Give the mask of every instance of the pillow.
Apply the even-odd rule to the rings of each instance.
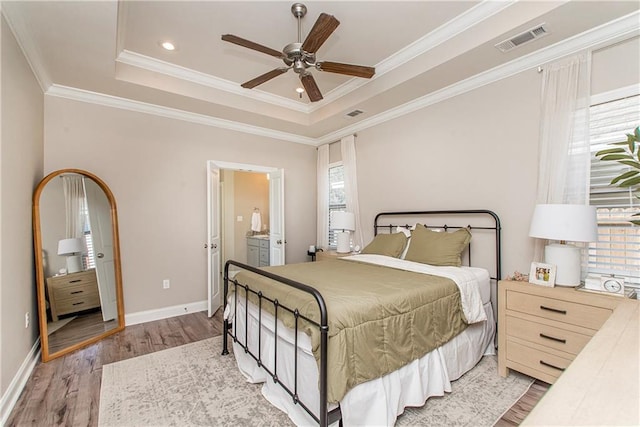
[[[374,237],[374,239],[362,250],[361,254],[373,254],[384,255],[396,258],[398,258],[402,253],[407,241],[407,236],[403,233],[395,233],[391,234],[380,234]]]
[[[412,233],[411,244],[405,258],[406,260],[438,266],[461,266],[461,255],[471,240],[471,234],[468,229],[460,229],[454,232],[438,232],[432,231],[419,224]]]

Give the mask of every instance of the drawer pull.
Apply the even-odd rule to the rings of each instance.
[[[81,279],[77,279],[69,281],[69,283],[75,283],[80,282],[83,280]]]
[[[77,291],[70,292],[70,294],[79,294],[84,292],[81,290]]]
[[[84,304],[84,302],[78,302],[71,304],[74,305],[74,306]]]
[[[539,362],[540,364],[560,371],[565,371],[565,368],[561,368],[548,363],[543,361],[544,360],[540,360]]]
[[[567,314],[567,311],[548,307],[541,305],[540,304],[540,309],[549,311],[565,315]]]
[[[562,339],[553,337],[542,333],[541,333],[538,335],[542,338],[543,338],[566,344],[566,339]]]

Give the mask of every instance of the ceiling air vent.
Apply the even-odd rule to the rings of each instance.
[[[356,109],[346,114],[346,116],[348,116],[352,118],[357,116],[363,113],[363,111],[361,110]]]
[[[494,46],[502,52],[508,52],[514,48],[522,45],[535,39],[543,37],[550,33],[544,23],[515,36],[501,42]]]

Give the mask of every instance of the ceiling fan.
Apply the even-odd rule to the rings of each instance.
[[[264,53],[282,59],[287,66],[277,68],[244,83],[240,86],[250,89],[266,82],[292,69],[297,73],[312,103],[324,99],[317,85],[313,76],[308,69],[312,67],[320,71],[328,72],[365,78],[371,78],[375,73],[374,67],[356,65],[334,62],[316,60],[316,52],[330,36],[340,23],[334,16],[325,13],[321,13],[305,40],[301,43],[301,19],[308,13],[305,4],[296,3],[291,6],[291,12],[298,20],[298,41],[285,46],[281,52],[248,40],[229,34],[222,35],[222,40]]]

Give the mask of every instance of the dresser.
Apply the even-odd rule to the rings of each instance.
[[[251,266],[257,267],[270,266],[270,258],[269,247],[270,243],[269,238],[259,237],[247,237],[247,264]]]
[[[84,271],[59,276],[55,276],[47,278],[47,288],[52,318],[53,321],[58,321],[59,316],[70,314],[89,309],[100,307],[100,300],[95,269]]]
[[[550,288],[524,282],[500,281],[498,288],[498,334],[499,374],[506,377],[511,369],[518,371],[551,384],[553,384],[607,320],[623,297],[603,295],[579,291],[573,288],[559,287]]]

